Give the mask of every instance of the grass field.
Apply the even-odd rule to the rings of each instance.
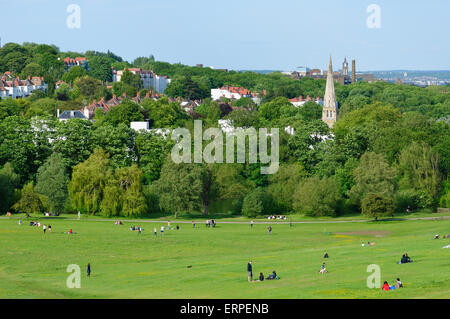
[[[191,224],[179,224],[182,229],[167,231],[160,237],[159,227],[168,223],[126,223],[122,226],[115,226],[112,220],[100,221],[89,219],[79,221],[63,217],[47,218],[40,217],[41,223],[52,224],[53,231],[44,235],[41,227],[30,227],[28,219],[18,226],[18,219],[0,219],[0,298],[239,298],[450,298],[450,249],[441,248],[450,244],[450,239],[431,240],[435,234],[450,234],[450,220],[391,221],[383,222],[334,223],[294,224],[292,228],[285,224],[274,224],[272,235],[267,234],[267,225],[255,224],[252,230],[248,224],[218,224],[216,228],[209,229],[200,221],[194,230]],[[405,288],[388,292],[366,288],[367,270],[369,264],[378,264],[381,268],[381,281],[387,280],[391,285],[397,276],[403,281]],[[248,283],[246,268],[249,259],[253,260],[253,270],[255,278],[261,271],[266,276],[275,269],[282,280]],[[81,289],[66,288],[68,264],[79,264],[82,270]],[[414,263],[401,265],[397,263],[406,251]],[[144,230],[140,235],[128,229],[133,224],[142,226]],[[321,276],[318,272],[323,261],[327,264],[328,273]],[[86,266],[89,261],[92,268],[91,278],[86,278]],[[362,247],[361,242],[373,241],[376,245]],[[158,237],[154,239],[153,226],[158,228]],[[321,259],[326,250],[330,256],[328,260]],[[63,234],[71,227],[76,234]]]

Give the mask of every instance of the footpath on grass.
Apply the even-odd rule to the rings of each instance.
[[[184,220],[178,220],[174,218],[170,219],[170,218],[158,220],[134,219],[109,219],[83,218],[80,219],[76,218],[65,218],[62,220],[71,221],[79,221],[112,222],[119,221],[131,223],[156,223],[160,224],[169,222],[181,224],[192,224],[192,221]],[[342,223],[357,223],[374,222],[374,219],[358,219],[356,220],[331,220],[309,221],[285,221],[277,220],[259,221],[255,220],[253,224],[319,224]],[[437,216],[433,217],[405,217],[397,218],[399,217],[378,219],[378,222],[385,221],[399,221],[432,220],[450,220],[450,216]],[[216,224],[249,224],[251,221],[225,221],[215,220]],[[198,220],[204,221],[212,219],[204,218],[202,219],[195,219],[195,224],[202,224]],[[11,217],[1,216],[0,219],[11,219]],[[54,219],[58,219],[58,217],[48,217]],[[38,219],[47,219],[43,216]]]

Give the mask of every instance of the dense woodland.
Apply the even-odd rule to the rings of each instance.
[[[338,121],[331,131],[321,120],[321,106],[311,101],[296,109],[289,101],[289,97],[324,96],[325,81],[305,78],[299,80],[277,73],[263,75],[251,72],[224,71],[156,61],[154,57],[139,57],[130,63],[110,52],[62,52],[55,46],[30,43],[19,44],[7,43],[0,50],[0,73],[8,71],[23,78],[29,76],[43,76],[50,89],[45,93],[35,92],[28,99],[0,100],[0,212],[79,212],[107,216],[135,216],[195,212],[250,216],[298,213],[314,216],[336,216],[361,213],[377,217],[406,211],[450,206],[450,184],[448,180],[450,165],[450,87],[419,87],[381,82],[371,83],[360,82],[350,85],[335,85],[340,108]],[[164,97],[157,100],[148,99],[139,104],[128,99],[106,113],[96,112],[94,122],[78,119],[60,122],[56,119],[56,109],[67,110],[80,109],[95,99],[107,98],[125,93],[130,97],[146,93],[139,78],[126,71],[121,82],[112,83],[111,67],[119,70],[129,67],[139,67],[173,79],[164,94],[170,97],[204,101],[195,110],[196,117],[202,117],[204,129],[218,126],[218,119],[231,119],[236,127],[280,128],[280,168],[275,175],[260,175],[260,164],[175,164],[169,156],[175,141],[157,134],[136,132],[130,128],[130,121],[149,120],[151,128],[193,128],[193,116],[186,113],[179,104]],[[231,103],[239,108],[234,110],[227,104],[210,101],[210,89],[223,85],[242,86],[263,96],[261,104],[256,106],[248,97]],[[83,56],[89,59],[89,70],[76,66],[65,72],[62,58]],[[283,132],[288,125],[295,129],[294,136]],[[331,134],[335,137],[324,141],[316,136]],[[60,80],[64,82],[56,91],[53,85]]]

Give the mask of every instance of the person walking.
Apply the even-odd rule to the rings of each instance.
[[[44,235],[46,233],[46,229],[47,229],[46,225],[43,225],[43,229]]]
[[[269,225],[268,230],[269,235],[270,235],[272,231],[272,227],[270,226]]]
[[[82,219],[81,218],[81,214],[79,210],[78,212],[78,220]]]
[[[250,224],[251,226],[252,229],[253,227],[254,221],[252,220]]]
[[[161,226],[161,231],[160,229],[161,235],[164,233],[164,226]]]
[[[192,221],[193,228],[195,228],[196,225],[194,221]]]
[[[90,263],[88,263],[87,268],[87,277],[90,277],[91,271]]]
[[[157,230],[155,226],[154,228],[154,235],[156,239],[157,237]]]
[[[252,261],[249,261],[247,266],[248,276],[248,282],[252,282],[253,281],[252,276],[253,278],[252,269]]]

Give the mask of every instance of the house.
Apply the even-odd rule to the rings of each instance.
[[[143,70],[140,68],[127,68],[131,73],[140,75],[144,88],[151,88],[158,93],[162,94],[167,87],[171,80],[166,76],[160,76],[149,70]],[[124,70],[115,70],[114,68],[112,69],[113,75],[113,82],[120,82],[123,74]]]
[[[83,119],[87,120],[89,118],[86,118],[84,114],[80,111],[78,110],[74,110],[64,111],[61,115],[59,109],[57,109],[57,117],[59,121],[66,121],[72,119]]]
[[[79,57],[73,58],[67,57],[63,59],[63,61],[65,65],[65,71],[67,72],[71,67],[76,66],[80,66],[86,70],[87,71],[89,71],[89,60],[88,60],[84,57]],[[60,58],[57,59],[60,60]]]
[[[300,96],[297,98],[290,99],[291,104],[295,106],[295,107],[299,107],[310,101],[311,101],[315,102],[320,105],[323,106],[323,100],[318,97],[314,98],[312,98],[308,95],[304,100],[302,96]]]
[[[31,95],[33,91],[38,90],[45,91],[48,89],[48,85],[44,81],[43,77],[33,77],[29,76],[26,80],[22,80],[18,77],[13,77],[10,72],[5,72],[1,78],[0,76],[0,99],[11,98],[13,99],[18,98],[27,97]]]

